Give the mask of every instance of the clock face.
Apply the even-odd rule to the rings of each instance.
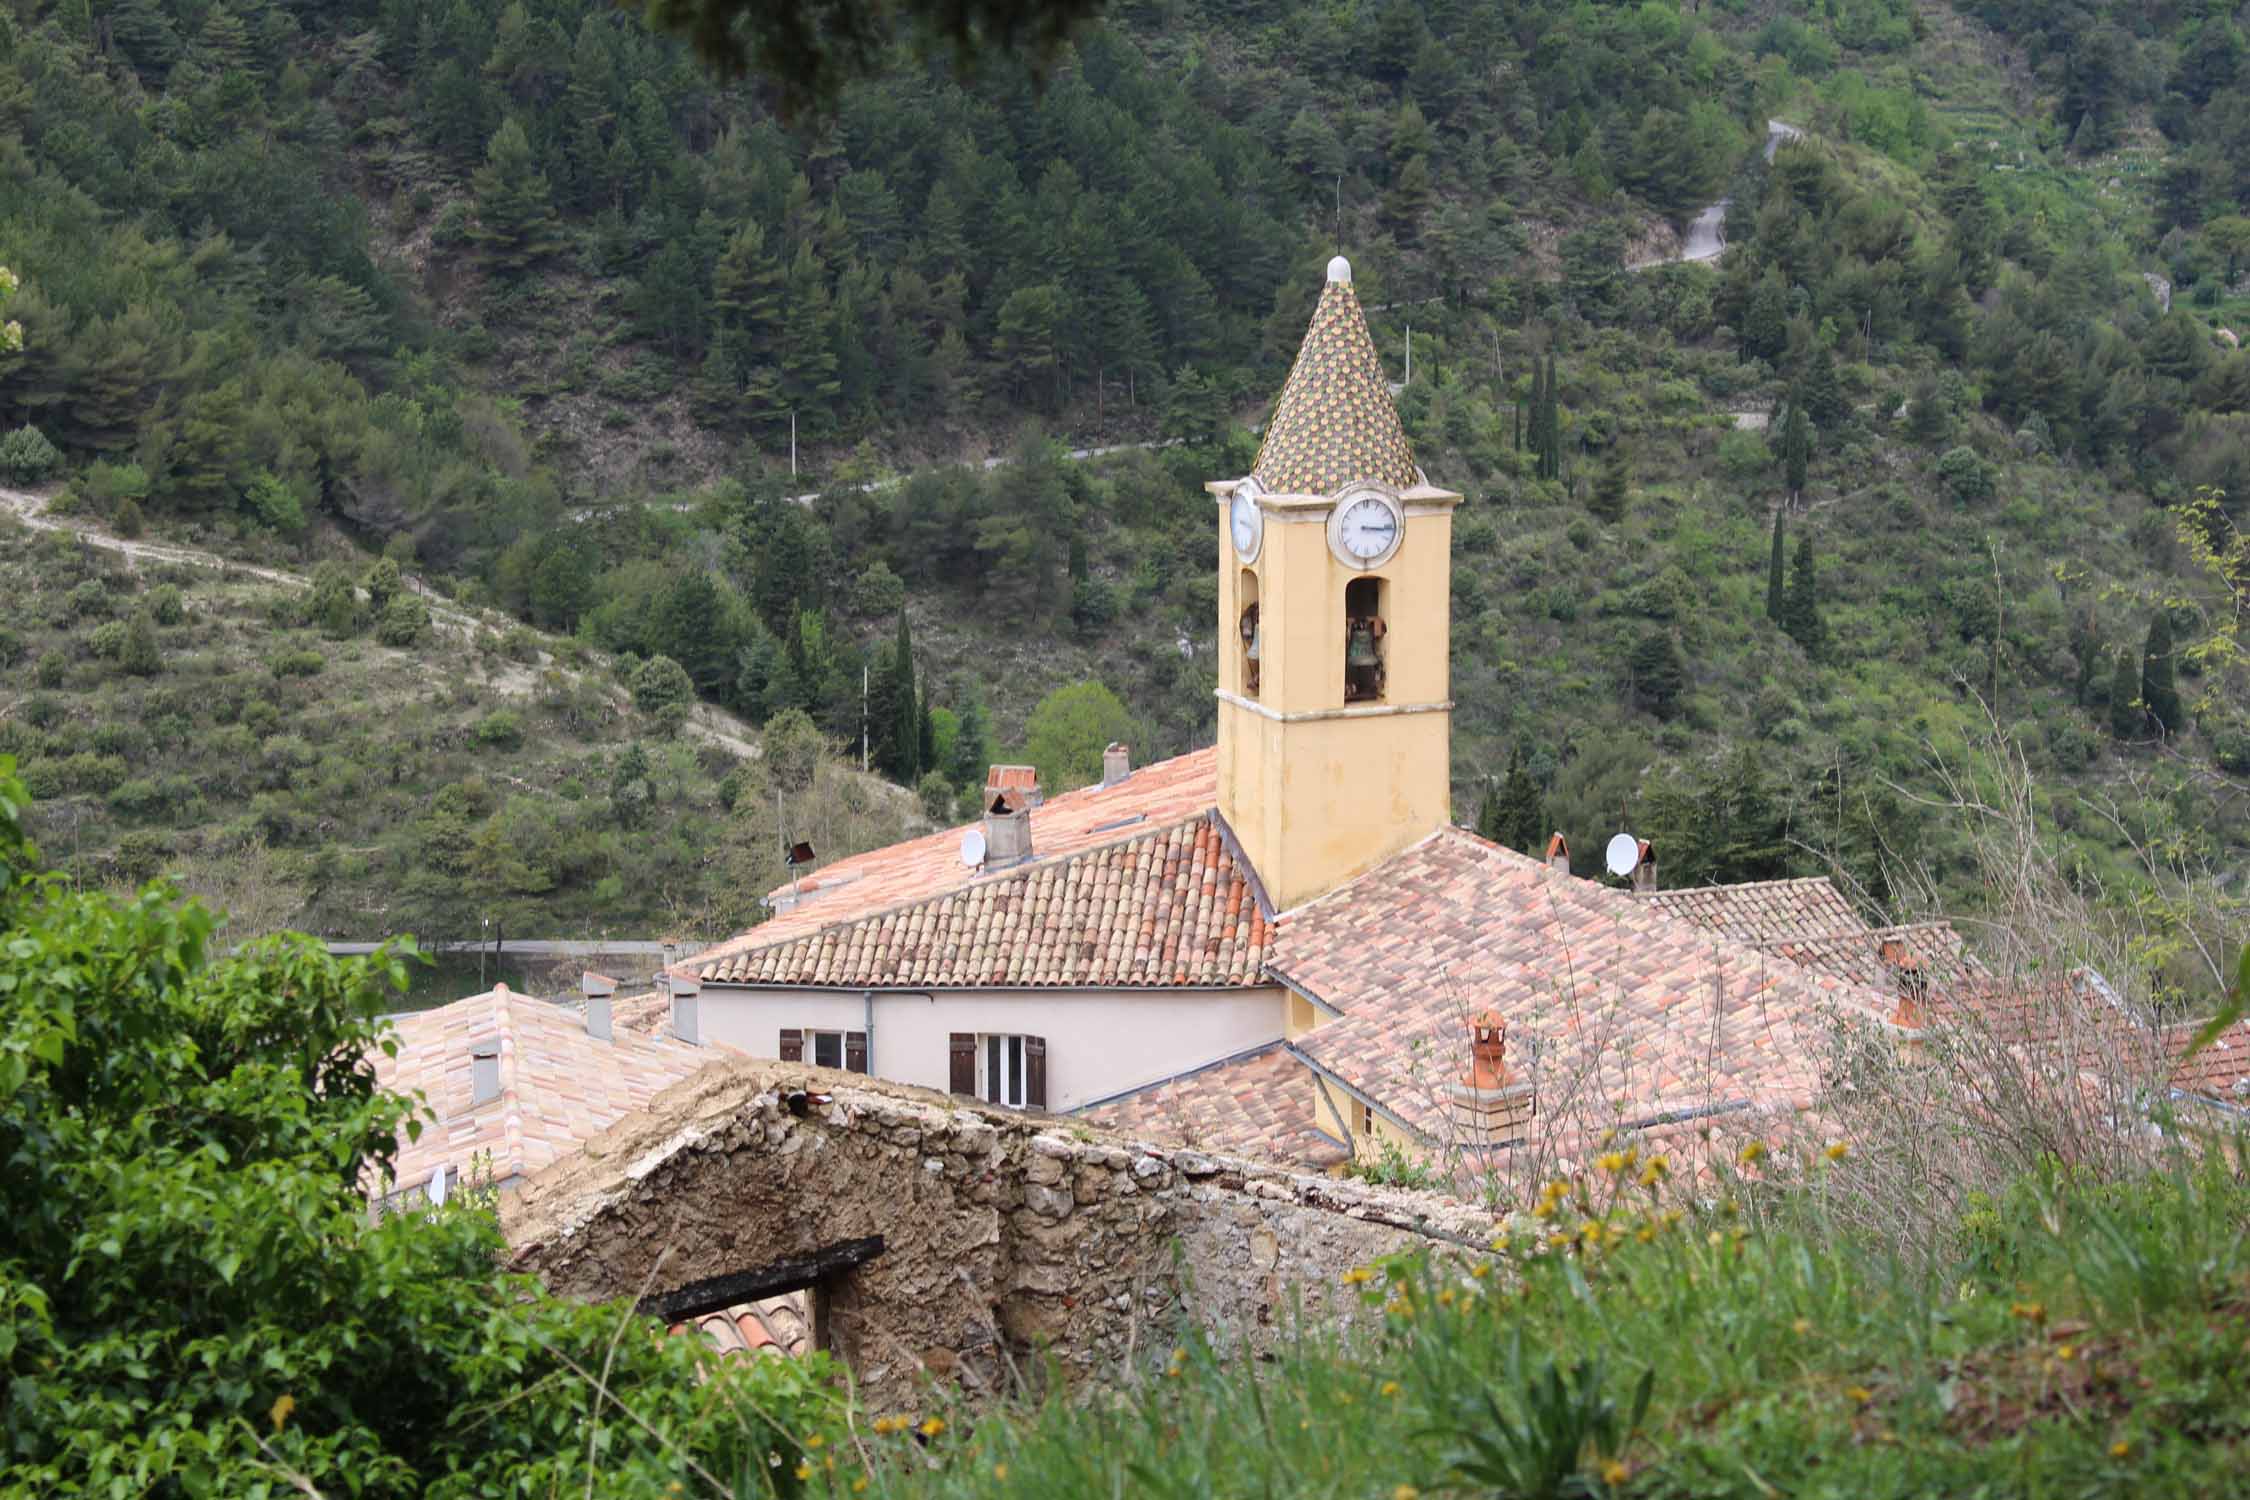
[[[1336,543],[1348,560],[1364,564],[1372,563],[1394,551],[1401,538],[1402,519],[1396,507],[1379,495],[1364,495],[1346,503],[1338,518],[1335,534]]]
[[[1246,563],[1254,561],[1259,552],[1262,539],[1263,513],[1256,503],[1255,490],[1245,486],[1235,490],[1230,507],[1230,527],[1233,544],[1239,558]]]

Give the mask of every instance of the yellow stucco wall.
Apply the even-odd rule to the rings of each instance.
[[[1260,687],[1252,708],[1229,699],[1248,695],[1238,626],[1246,589],[1226,524],[1226,494],[1220,493],[1218,511],[1220,636],[1219,805],[1277,906],[1285,910],[1333,889],[1450,821],[1448,710],[1451,495],[1406,503],[1405,535],[1399,550],[1383,566],[1364,571],[1342,565],[1330,552],[1325,525],[1329,506],[1267,496],[1263,548],[1252,568],[1260,607]],[[1362,576],[1386,583],[1386,690],[1381,702],[1345,704],[1346,589]]]

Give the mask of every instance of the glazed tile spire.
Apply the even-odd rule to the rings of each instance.
[[[1353,286],[1348,262],[1340,255],[1330,262],[1326,283],[1297,358],[1269,422],[1251,475],[1269,492],[1328,496],[1355,482],[1374,481],[1402,490],[1417,484],[1419,476]]]

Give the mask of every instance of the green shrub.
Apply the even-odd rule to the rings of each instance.
[[[150,612],[146,609],[136,612],[127,629],[119,659],[120,663],[127,672],[137,676],[153,676],[162,670],[162,657]]]
[[[68,675],[68,662],[61,652],[53,649],[42,654],[34,668],[34,680],[41,688],[56,688],[62,685]]]
[[[73,587],[65,598],[70,614],[80,619],[106,619],[112,611],[112,591],[108,584],[98,579],[88,579]]]
[[[128,502],[137,503],[148,499],[151,489],[149,476],[141,464],[130,462],[114,464],[106,461],[96,461],[86,470],[81,482],[89,496],[103,509],[111,511]]]
[[[127,622],[111,620],[96,627],[86,640],[89,654],[101,660],[116,661],[121,659],[125,651],[129,630]]]
[[[369,567],[360,583],[369,596],[371,610],[379,616],[403,587],[399,563],[388,557],[382,557]]]
[[[272,675],[276,678],[316,676],[325,670],[326,660],[322,653],[309,649],[295,649],[280,652],[272,658],[269,664]],[[262,703],[255,706],[272,707]]]
[[[950,822],[958,794],[955,788],[942,772],[934,770],[924,774],[918,785],[917,790],[925,816],[934,822],[942,824]]]
[[[108,720],[94,726],[87,738],[89,746],[99,752],[118,755],[130,761],[139,759],[148,749],[148,734],[138,724]]]
[[[658,655],[640,663],[632,669],[630,688],[635,705],[643,711],[653,713],[672,704],[686,705],[694,699],[694,685],[685,669],[670,657]]]
[[[1996,469],[1967,446],[1957,446],[1946,451],[1937,462],[1936,475],[1959,504],[1966,505],[1978,504],[1991,499],[1996,489]]]
[[[21,713],[24,720],[35,728],[47,730],[67,718],[68,710],[64,701],[48,693],[35,693],[22,704]]]
[[[243,506],[261,524],[285,536],[294,537],[305,528],[304,503],[288,482],[267,471],[260,471],[243,493]]]
[[[62,455],[38,428],[28,424],[0,437],[0,477],[16,483],[33,484],[44,481],[61,465]]]
[[[9,628],[0,625],[0,669],[13,668],[21,662],[27,653],[26,645],[21,635]]]
[[[357,634],[363,622],[357,587],[350,568],[342,562],[331,560],[322,563],[315,569],[307,610],[308,620],[331,639],[345,639]]]
[[[158,625],[170,627],[185,623],[186,613],[182,594],[178,585],[166,583],[151,591],[147,601],[147,608]]]
[[[383,645],[396,648],[411,648],[427,637],[430,626],[429,609],[412,594],[401,593],[391,599],[378,620],[375,632],[377,641]]]
[[[145,528],[144,515],[138,502],[128,499],[119,503],[112,514],[112,528],[118,536],[130,540],[141,536]]]
[[[524,732],[520,718],[513,710],[501,709],[488,714],[475,724],[472,735],[478,745],[488,748],[510,750],[520,748],[524,740]]]

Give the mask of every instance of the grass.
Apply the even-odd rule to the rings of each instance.
[[[1191,1336],[1155,1353],[1117,1390],[1019,1399],[982,1414],[946,1406],[889,1419],[852,1456],[811,1466],[810,1493],[883,1495],[1416,1496],[2137,1495],[2234,1492],[2250,1431],[2250,1195],[2234,1148],[2133,1182],[2094,1183],[2056,1166],[1973,1208],[1941,1263],[1913,1268],[1842,1232],[1823,1204],[1855,1186],[1848,1157],[1777,1193],[1754,1164],[1712,1186],[1708,1206],[1680,1213],[1643,1197],[1625,1160],[1610,1191],[1549,1193],[1542,1213],[1497,1253],[1414,1256],[1362,1269],[1364,1297],[1387,1310],[1385,1333],[1358,1344],[1309,1328],[1268,1362],[1225,1353]]]

